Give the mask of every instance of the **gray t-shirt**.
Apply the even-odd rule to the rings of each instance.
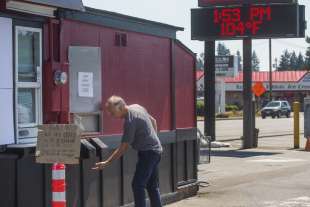
[[[124,125],[124,130],[122,139],[122,143],[127,143],[131,144],[132,148],[138,151],[144,151],[151,150],[159,152],[162,152],[162,146],[155,130],[153,126],[151,121],[150,116],[146,110],[141,106],[137,104],[128,106],[128,113],[125,118]]]

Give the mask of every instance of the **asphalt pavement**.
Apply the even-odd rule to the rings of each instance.
[[[200,188],[198,195],[194,197],[167,206],[170,207],[205,207],[209,206],[214,207],[310,207],[310,152],[306,152],[302,149],[306,141],[301,135],[300,142],[301,149],[292,149],[292,136],[273,136],[259,139],[259,147],[254,149],[241,150],[241,140],[231,141],[232,147],[228,148],[212,149],[211,164],[199,164],[199,180],[210,183],[209,187]]]
[[[259,137],[280,136],[289,135],[293,135],[293,128],[294,124],[293,117],[287,118],[281,117],[283,118],[277,118],[273,119],[269,117],[265,119],[260,118],[262,117],[256,117],[256,126],[259,130]],[[216,140],[221,141],[229,141],[235,139],[240,139],[243,133],[243,119],[228,119],[226,120],[216,120]],[[300,133],[303,134],[304,128],[304,124],[303,113],[300,113]],[[204,121],[198,121],[197,125],[199,129],[203,132],[204,128]]]

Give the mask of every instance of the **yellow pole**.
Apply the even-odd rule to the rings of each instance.
[[[294,119],[294,148],[297,149],[299,148],[300,144],[299,142],[300,138],[299,121],[300,104],[299,102],[295,102],[293,103]]]

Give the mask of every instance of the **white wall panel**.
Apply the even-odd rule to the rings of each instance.
[[[13,62],[12,58],[13,54],[13,48],[12,37],[13,39],[12,30],[12,20],[8,18],[6,18],[0,17],[0,69],[1,73],[0,78],[0,89],[12,89],[13,87]]]
[[[0,139],[0,145],[13,144],[15,143],[14,136],[14,129],[13,110],[13,89],[0,89]]]

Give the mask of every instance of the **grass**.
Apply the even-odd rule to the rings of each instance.
[[[216,118],[237,118],[241,117],[242,119],[243,115],[243,111],[230,111],[228,112],[216,114]],[[202,116],[197,116],[197,121],[203,121],[204,119],[204,117]],[[259,111],[256,115],[258,118],[260,115]]]

